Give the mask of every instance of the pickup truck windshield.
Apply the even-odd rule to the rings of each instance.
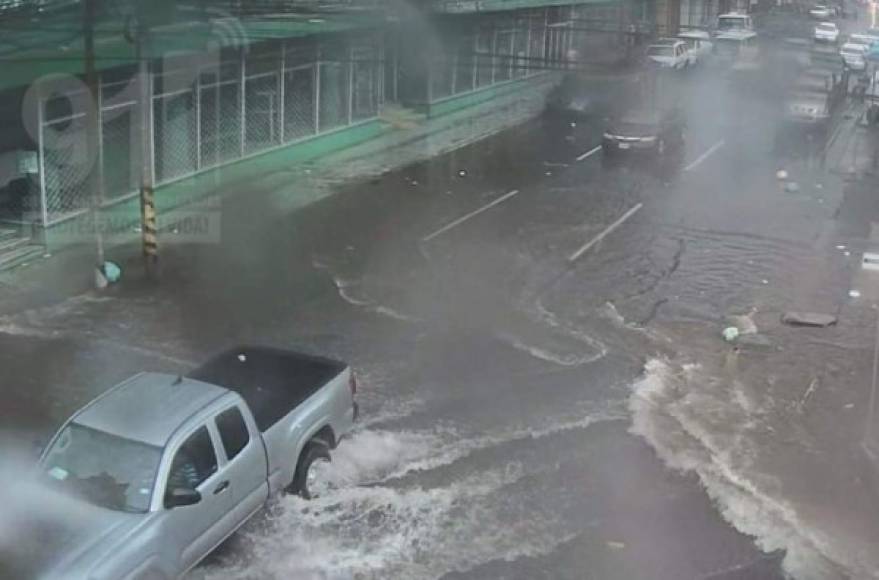
[[[60,434],[47,454],[42,464],[43,470],[49,481],[95,505],[118,511],[135,512],[146,512],[149,506],[157,470],[162,452],[160,448],[120,437],[73,423]]]

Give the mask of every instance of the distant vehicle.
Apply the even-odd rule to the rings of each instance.
[[[216,357],[186,377],[144,372],[126,380],[82,408],[62,426],[40,458],[40,470],[48,485],[70,495],[81,526],[67,530],[48,530],[49,544],[40,548],[53,558],[51,571],[40,578],[107,580],[179,579],[260,509],[271,495],[285,489],[309,498],[320,492],[331,448],[350,431],[357,415],[355,378],[346,364],[328,359],[267,348],[239,348]]]
[[[825,130],[836,106],[842,101],[837,93],[845,88],[835,79],[834,75],[821,68],[808,69],[796,79],[785,100],[784,105],[783,119],[788,127],[796,127],[814,130]]]
[[[743,58],[749,60],[756,57],[758,52],[757,39],[757,34],[749,30],[731,30],[726,32],[717,34],[714,39],[715,43],[714,48],[717,59],[722,62],[731,65]]]
[[[646,54],[648,60],[659,65],[661,68],[682,69],[690,65],[690,56],[688,55],[687,44],[680,40],[671,40],[664,43],[659,43],[648,46]]]
[[[870,48],[862,44],[847,43],[842,45],[840,50],[840,54],[846,67],[851,70],[860,72],[866,70],[866,55]]]
[[[602,147],[604,154],[609,157],[621,153],[651,153],[662,155],[681,150],[684,144],[684,133],[685,123],[680,111],[676,107],[661,111],[646,110],[642,109],[631,112],[611,124],[603,134]]]
[[[824,5],[817,5],[812,8],[809,11],[810,16],[815,19],[821,20],[825,20],[835,15],[832,9]]]
[[[860,44],[867,46],[868,48],[872,48],[874,45],[879,44],[879,35],[869,34],[851,34],[848,36],[847,43]]]
[[[688,54],[690,61],[690,65],[693,65],[708,58],[712,52],[714,45],[708,32],[701,30],[688,30],[680,33],[677,37],[687,44]]]
[[[752,18],[747,14],[734,12],[718,15],[716,27],[718,33],[740,30],[754,31]]]
[[[837,43],[839,38],[839,30],[836,24],[831,22],[821,22],[814,27],[813,38],[816,42],[822,42]]]

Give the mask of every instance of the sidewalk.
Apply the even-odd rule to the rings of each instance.
[[[170,225],[202,211],[222,211],[219,203],[223,198],[246,195],[277,212],[291,212],[331,195],[343,183],[368,178],[454,150],[519,124],[539,114],[545,105],[545,97],[559,79],[559,74],[549,73],[526,83],[514,83],[498,89],[491,98],[479,104],[433,118],[419,116],[404,124],[382,121],[379,135],[340,151],[311,159],[299,159],[283,150],[256,158],[248,165],[236,164],[199,176],[186,183],[157,192],[157,201],[166,231],[160,233],[160,256],[163,244],[167,249]],[[45,305],[92,289],[95,246],[91,241],[63,248],[57,255],[47,254],[43,259],[0,273],[0,314],[14,312]],[[139,234],[135,201],[120,206],[116,217],[130,225],[111,237],[105,238],[106,258],[122,265],[123,277],[130,280],[141,276]]]

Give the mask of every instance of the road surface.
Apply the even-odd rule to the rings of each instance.
[[[879,570],[873,490],[860,473],[856,442],[863,426],[867,392],[863,377],[872,357],[873,310],[847,295],[857,247],[877,209],[866,185],[847,185],[835,171],[843,161],[831,146],[826,164],[800,146],[774,150],[778,98],[730,86],[707,67],[673,78],[688,118],[687,145],[678,161],[603,163],[600,118],[571,123],[547,116],[440,158],[346,187],[339,194],[291,216],[244,196],[223,202],[221,243],[201,246],[168,245],[159,287],[132,281],[110,291],[0,318],[0,363],[5,371],[1,421],[10,432],[44,435],[87,399],[139,369],[183,371],[220,349],[243,343],[271,344],[339,357],[358,370],[363,421],[333,458],[337,490],[315,502],[283,497],[189,576],[204,579],[369,578],[681,580],[692,579],[865,578]],[[719,338],[728,315],[750,319],[767,343],[734,351]],[[835,313],[840,322],[831,329],[785,329],[777,320],[787,309]],[[788,192],[775,176],[782,167],[800,187]]]

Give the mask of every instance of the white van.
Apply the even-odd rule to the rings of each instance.
[[[754,31],[753,24],[751,17],[747,14],[735,12],[722,14],[717,17],[717,24],[716,26],[718,34],[733,31],[739,30]]]

